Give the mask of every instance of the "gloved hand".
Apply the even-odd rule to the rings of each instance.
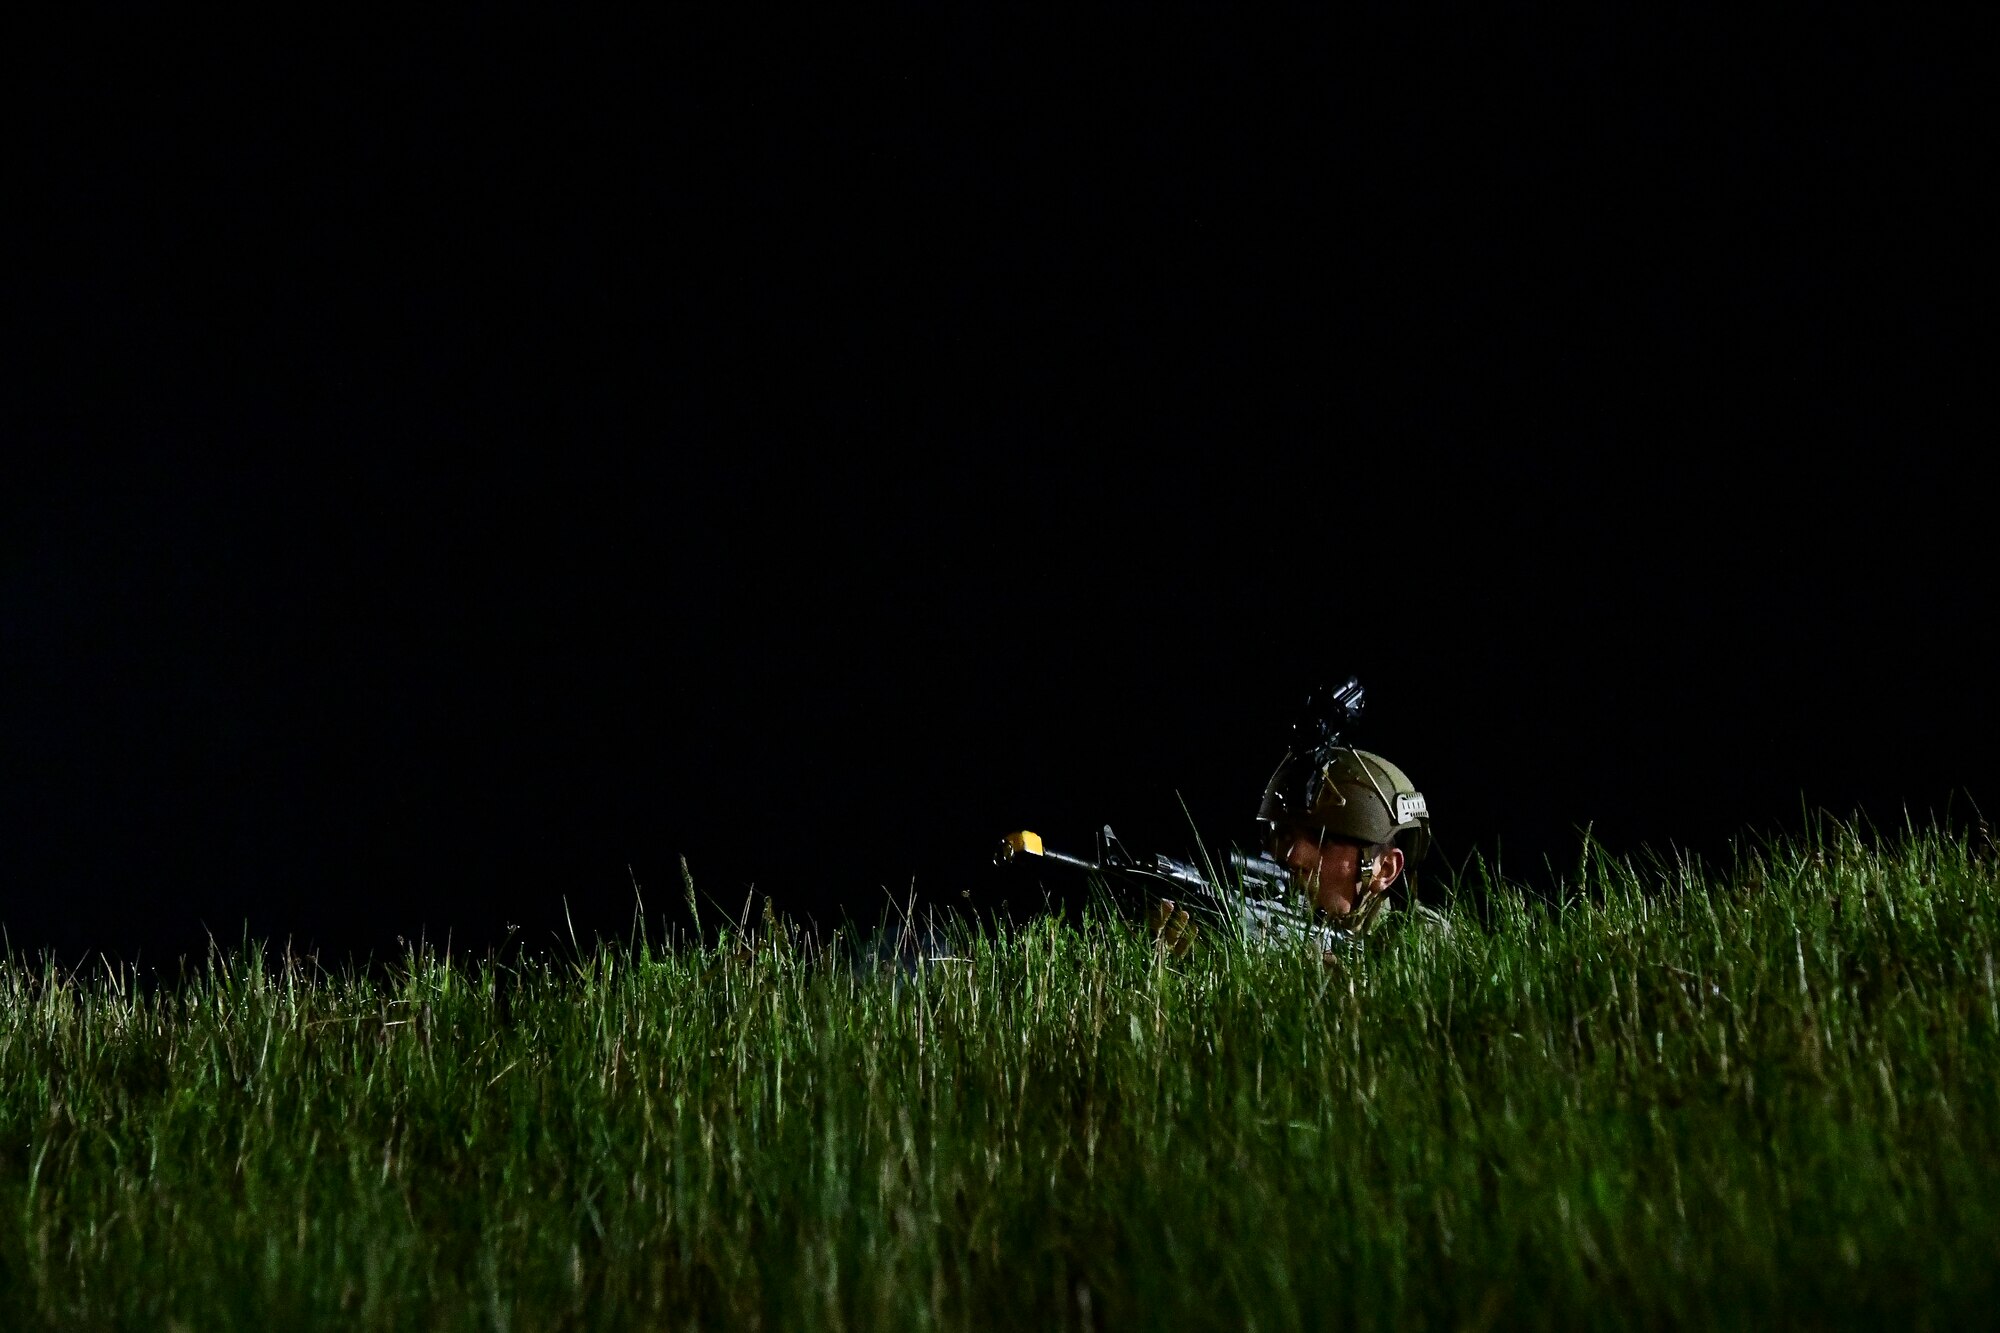
[[[1177,957],[1184,957],[1192,946],[1194,931],[1193,924],[1186,909],[1179,907],[1171,900],[1162,899],[1156,902],[1148,912],[1148,923],[1157,945]]]

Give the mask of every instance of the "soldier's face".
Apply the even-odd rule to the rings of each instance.
[[[1291,871],[1295,882],[1329,915],[1342,916],[1352,911],[1359,896],[1357,882],[1362,849],[1358,844],[1332,837],[1321,838],[1304,830],[1282,830],[1275,841],[1274,856]]]
[[[1292,872],[1294,880],[1321,909],[1331,916],[1343,916],[1351,912],[1365,893],[1384,890],[1397,879],[1405,861],[1401,849],[1389,846],[1378,854],[1373,875],[1367,883],[1359,883],[1364,846],[1335,837],[1320,837],[1315,830],[1291,829],[1279,831],[1273,841],[1273,856]]]

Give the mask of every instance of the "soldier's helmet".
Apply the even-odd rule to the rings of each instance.
[[[1403,850],[1407,865],[1413,869],[1430,847],[1430,822],[1426,799],[1401,769],[1378,754],[1341,745],[1329,745],[1313,751],[1289,751],[1267,783],[1257,818],[1268,834],[1285,827],[1351,839],[1366,845],[1394,844]]]

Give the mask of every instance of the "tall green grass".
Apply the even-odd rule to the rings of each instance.
[[[388,975],[330,974],[244,950],[163,987],[13,960],[0,969],[0,1325],[8,1328],[1231,1327],[1947,1325],[2000,1313],[2000,872],[1987,848],[1931,829],[1880,839],[1832,826],[1812,839],[1748,852],[1727,872],[1588,854],[1554,906],[1494,884],[1449,935],[1393,929],[1358,963],[1206,945],[1176,960],[1109,919],[960,934],[949,957],[917,969],[859,966],[852,951],[808,949],[779,928],[694,943],[608,945],[567,958],[462,961],[416,951]]]

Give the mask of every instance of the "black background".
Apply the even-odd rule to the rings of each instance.
[[[771,19],[726,33],[676,20],[607,31],[489,18],[458,27],[189,34],[177,20],[131,21],[48,54],[28,106],[6,434],[14,441],[0,579],[0,906],[13,947],[168,956],[250,934],[376,952],[419,932],[475,948],[506,935],[624,929],[636,877],[656,915],[672,912],[683,854],[703,890],[735,907],[751,882],[801,916],[875,915],[890,895],[985,901],[993,836],[1023,823],[1076,846],[1107,819],[1134,845],[1239,838],[1306,689],[1351,669],[1372,695],[1364,741],[1405,765],[1430,797],[1447,861],[1479,850],[1531,881],[1574,858],[1578,834],[1721,854],[1739,831],[1797,827],[1806,809],[1967,813],[1991,786],[1989,493],[1975,480],[1993,353],[1974,263],[1986,223],[1965,33],[1942,28],[1542,27],[1502,20],[1367,32],[1185,9],[1042,21],[926,12],[865,30]]]

